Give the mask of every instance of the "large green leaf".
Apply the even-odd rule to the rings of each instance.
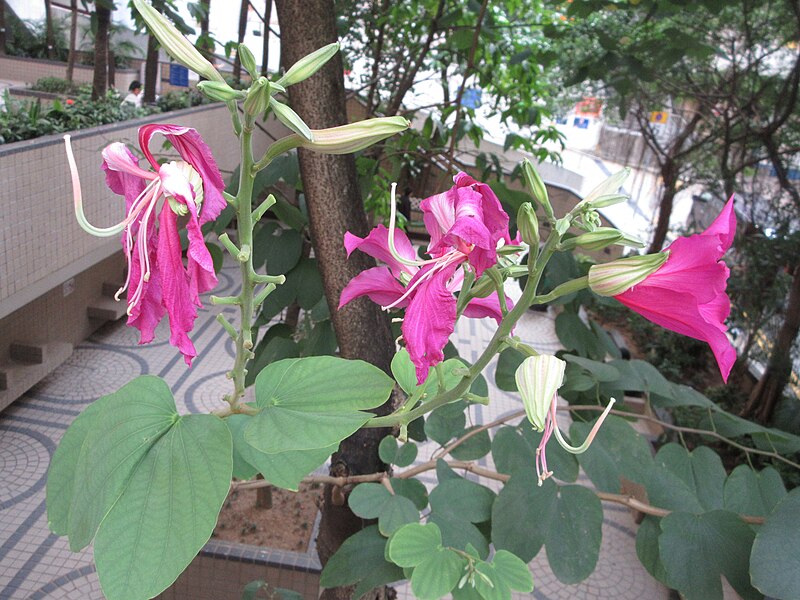
[[[166,433],[156,441],[135,468],[124,492],[103,521],[98,531],[94,546],[95,560],[99,579],[105,595],[111,600],[152,598],[168,587],[188,565],[211,536],[220,510],[229,490],[232,467],[230,433],[219,417],[207,414],[178,417]]]
[[[513,590],[529,593],[533,591],[533,579],[527,565],[518,557],[504,550],[498,550],[495,554],[492,560],[492,564],[501,580]]]
[[[291,276],[295,281],[295,285],[297,292],[297,301],[301,308],[309,310],[317,304],[324,294],[322,281],[316,258],[300,258],[300,260],[297,265],[291,272]]]
[[[746,465],[738,465],[727,478],[724,488],[724,507],[728,510],[744,515],[761,516],[768,516],[787,493],[783,482],[777,471],[771,467],[767,467],[759,472]]]
[[[413,443],[406,443],[400,446],[397,442],[397,438],[391,435],[386,435],[379,445],[379,456],[383,462],[401,467],[405,467],[411,465],[416,458],[418,450],[417,445]]]
[[[452,590],[457,584],[467,564],[466,560],[451,550],[441,548],[428,556],[426,560],[415,567],[411,579],[411,585],[415,596],[421,600],[437,600]]]
[[[750,585],[748,568],[750,551],[754,536],[753,530],[732,512],[716,510],[698,515],[681,512],[673,512],[661,520],[661,534],[659,538],[659,554],[666,573],[667,584],[680,592],[686,600],[714,600],[723,598],[722,586],[720,577],[724,576],[735,590],[746,600],[760,599],[761,595]]]
[[[388,558],[399,566],[404,568],[415,567],[427,560],[442,548],[442,535],[437,525],[429,523],[425,524],[416,523],[406,525],[397,530],[389,540],[388,551]]]
[[[621,487],[620,476],[636,482],[643,483],[647,481],[653,463],[649,443],[639,434],[621,417],[609,416],[602,425],[588,450],[584,453],[578,456],[578,461],[588,476],[598,489],[605,492],[618,493]],[[570,437],[573,442],[579,444],[584,440],[590,431],[593,423],[573,422],[570,428]]]
[[[261,411],[245,429],[244,437],[249,444],[263,452],[274,454],[296,450],[307,450],[330,447],[354,432],[370,418],[371,414],[361,411],[377,407],[387,400],[395,382],[379,369],[362,361],[351,361],[335,357],[323,356],[279,361],[266,366],[256,378],[256,402]]]
[[[445,444],[464,431],[466,423],[465,406],[463,402],[457,402],[442,406],[432,411],[428,416],[425,421],[424,429],[427,436],[433,440],[444,446]]]
[[[238,414],[227,417],[226,422],[231,432],[234,449],[234,464],[237,456],[254,470],[262,474],[265,479],[274,485],[286,489],[297,491],[301,480],[324,463],[330,455],[338,449],[338,443],[325,448],[269,454],[259,451],[244,440],[244,429],[254,417]]]
[[[646,515],[638,528],[636,536],[636,550],[638,558],[649,574],[662,583],[666,583],[666,573],[660,559],[658,540],[661,533],[660,524],[660,520],[654,516]]]
[[[511,474],[518,469],[532,469],[535,464],[536,451],[542,436],[542,432],[536,432],[525,418],[517,427],[506,426],[498,429],[492,441],[492,454],[497,470],[502,473]],[[547,448],[548,467],[552,470],[557,478],[562,481],[573,482],[577,479],[579,471],[578,462],[575,455],[565,451],[556,441],[551,440]]]
[[[524,355],[517,351],[512,349],[506,349],[499,355],[495,373],[495,383],[499,389],[509,392],[517,392],[518,388],[516,382],[515,375],[516,371],[525,359]]]
[[[431,380],[427,379],[423,384],[417,386],[417,380],[415,367],[411,361],[409,353],[405,348],[401,348],[392,359],[391,366],[392,373],[398,384],[409,396],[414,395],[419,396],[425,389]]]
[[[439,513],[448,513],[473,523],[477,523],[490,520],[492,505],[495,499],[495,495],[489,488],[465,479],[451,479],[442,482],[429,493],[429,500],[433,511]]]
[[[173,397],[168,386],[161,378],[142,375],[103,399],[101,411],[94,419],[89,432],[83,442],[75,470],[75,477],[68,519],[68,531],[71,549],[76,552],[90,543],[99,525],[123,492],[133,471],[155,443],[166,433],[178,418]]]
[[[286,274],[297,265],[302,253],[302,238],[298,232],[292,229],[286,229],[282,227],[275,221],[265,223],[255,231],[253,242],[253,263],[257,269],[266,263],[266,272],[271,275]]]
[[[320,586],[327,588],[350,585],[363,581],[367,581],[366,591],[380,584],[404,579],[403,569],[387,561],[384,556],[387,543],[387,539],[380,535],[377,526],[372,525],[349,537],[329,560],[323,569],[320,579]],[[353,598],[358,598],[359,594],[355,594]]]
[[[411,478],[406,479],[390,478],[390,482],[395,492],[411,500],[420,511],[425,509],[428,504],[428,494],[425,485],[417,479]]]
[[[800,488],[796,488],[781,500],[758,533],[753,544],[750,560],[750,569],[753,585],[765,594],[776,598],[785,599],[797,598],[800,587],[800,529],[797,524],[800,520]]]
[[[723,489],[726,477],[725,471],[719,456],[708,447],[700,446],[691,453],[678,444],[670,443],[661,447],[656,455],[655,460],[657,468],[653,472],[654,478],[659,474],[659,468],[668,470],[678,478],[682,485],[673,486],[673,500],[680,492],[677,490],[685,490],[695,497],[700,507],[705,510],[721,509],[723,505]],[[655,502],[667,494],[658,493],[650,497],[651,501],[666,508],[679,509],[676,505],[667,506]]]
[[[450,454],[455,460],[470,461],[479,460],[488,454],[491,449],[491,439],[487,430],[483,429],[465,440],[462,443],[451,450]],[[457,434],[457,437],[461,437],[480,427],[476,425],[468,428]]]
[[[584,487],[573,485],[557,487],[550,478],[539,487],[532,471],[516,470],[494,502],[492,516],[492,542],[496,548],[509,551],[528,563],[545,544],[550,567],[561,583],[571,584],[580,582],[593,572],[599,555],[603,516],[600,501],[594,493]]]
[[[112,396],[105,396],[90,404],[72,423],[63,436],[51,460],[47,478],[46,495],[46,501],[48,520],[48,525],[52,532],[60,536],[67,535],[69,513],[75,481],[75,473],[81,449],[86,438],[96,425],[97,418],[105,407],[105,403]]]

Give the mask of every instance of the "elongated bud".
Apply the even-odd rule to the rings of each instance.
[[[207,79],[223,82],[223,78],[219,73],[200,53],[189,40],[184,37],[169,21],[148,3],[143,0],[133,0],[134,6],[148,26],[150,32],[154,35],[166,52],[178,62]]]
[[[244,44],[240,44],[238,47],[237,54],[242,65],[250,75],[254,81],[258,76],[258,71],[255,58],[249,48]]]
[[[244,110],[247,114],[258,115],[264,112],[270,104],[270,85],[268,81],[265,77],[259,77],[251,86],[247,92],[247,97],[244,103]]]
[[[286,87],[303,81],[315,73],[331,59],[339,50],[340,44],[336,42],[323,47],[300,59],[276,82],[279,84]]]
[[[642,241],[627,235],[617,229],[605,227],[600,227],[595,230],[563,241],[561,244],[561,250],[568,250],[579,247],[592,251],[601,249],[609,245],[618,244],[633,247],[643,247],[644,243]]]
[[[529,160],[525,159],[522,164],[522,169],[524,177],[529,189],[536,200],[543,208],[547,216],[552,219],[554,215],[545,184]]]
[[[517,224],[519,232],[523,241],[528,244],[531,248],[538,248],[539,244],[539,229],[538,220],[533,205],[529,202],[525,202],[521,206],[518,212],[517,219]]]
[[[588,278],[589,287],[597,294],[601,296],[617,296],[644,280],[650,275],[658,270],[668,259],[669,251],[659,253],[632,257],[620,259],[607,263],[592,266],[589,271]]]
[[[300,117],[289,106],[278,101],[269,96],[269,105],[279,120],[290,129],[307,141],[312,141],[314,137],[310,129]]]
[[[563,383],[566,362],[552,355],[541,355],[526,358],[518,368],[515,374],[516,383],[521,396],[528,419],[536,430],[541,432],[544,428],[547,416],[557,391]]]
[[[408,128],[411,124],[402,117],[381,117],[321,130],[311,130],[313,140],[309,140],[296,134],[280,139],[270,146],[265,156],[260,163],[267,163],[277,156],[287,151],[298,147],[302,147],[326,154],[345,154],[359,151]]]
[[[198,83],[197,88],[207,97],[212,100],[226,102],[240,100],[246,97],[247,93],[243,91],[231,88],[227,83],[215,81],[210,81],[206,80]]]
[[[497,289],[493,280],[488,275],[484,274],[472,286],[469,291],[470,298],[485,298],[492,294]]]
[[[592,208],[599,208],[615,204],[626,200],[627,196],[618,192],[620,188],[629,175],[630,169],[626,168],[610,176],[587,194],[583,200],[579,203],[579,206],[588,205]]]

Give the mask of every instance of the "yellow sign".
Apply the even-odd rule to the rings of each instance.
[[[662,111],[655,111],[650,113],[650,122],[663,124],[667,123],[669,117],[669,113]]]

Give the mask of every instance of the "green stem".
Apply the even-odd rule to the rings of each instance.
[[[588,288],[588,275],[580,278],[568,281],[554,288],[550,293],[540,296],[536,296],[534,299],[533,304],[544,304],[552,301],[560,297]]]
[[[488,365],[491,360],[501,348],[505,338],[508,338],[513,327],[533,302],[545,266],[554,252],[561,236],[554,230],[548,238],[532,269],[521,298],[514,307],[503,320],[482,354],[469,370],[469,375],[465,376],[455,387],[443,393],[439,393],[428,401],[406,412],[395,412],[385,416],[372,418],[363,426],[368,428],[383,427],[393,427],[399,425],[405,425],[440,406],[459,399],[468,391],[474,380]]]

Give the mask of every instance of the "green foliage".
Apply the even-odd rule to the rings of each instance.
[[[33,90],[58,94],[67,95],[72,95],[77,94],[80,90],[80,85],[62,78],[50,76],[39,79],[29,88]]]
[[[166,93],[158,97],[156,101],[157,107],[163,112],[167,112],[212,103],[208,98],[195,89],[190,89],[181,91],[175,90]]]
[[[795,489],[780,501],[765,524],[757,532],[750,558],[750,570],[753,586],[766,595],[778,598],[791,598],[800,588],[800,564],[796,550],[800,542],[800,531],[797,527],[797,520],[800,513],[800,489]]]

